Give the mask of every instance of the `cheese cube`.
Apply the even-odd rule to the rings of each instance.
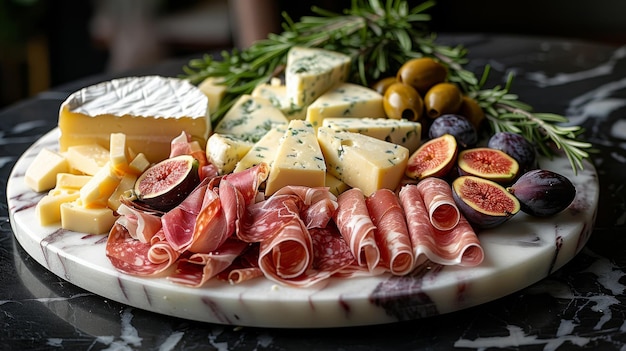
[[[93,207],[106,207],[108,203],[108,199],[115,190],[119,184],[121,179],[110,166],[108,163],[100,169],[80,190],[80,199],[84,207],[90,208]]]
[[[40,225],[45,226],[59,223],[61,220],[60,208],[61,204],[74,201],[79,198],[79,191],[75,189],[52,189],[49,193],[39,200],[35,209],[36,215],[39,220]]]
[[[308,122],[300,120],[293,120],[289,122],[288,127],[281,140],[280,145],[270,169],[269,175],[266,183],[265,194],[270,195],[286,185],[298,185],[312,187],[319,187],[325,185],[325,179],[326,167],[322,153],[313,128]]]
[[[306,115],[306,106],[296,106],[290,103],[287,97],[286,85],[281,84],[280,79],[275,78],[269,83],[260,84],[253,90],[251,94],[253,97],[264,98],[281,111],[288,120],[297,119],[305,119]]]
[[[123,196],[128,196],[133,189],[138,176],[134,174],[128,173],[121,177],[121,179],[118,185],[113,192],[109,197],[107,201],[107,205],[111,210],[117,211],[121,203],[120,198]]]
[[[29,166],[26,171],[24,180],[26,185],[34,191],[37,192],[45,191],[53,188],[56,183],[56,177],[58,173],[68,172],[69,168],[67,160],[64,156],[50,150],[43,148],[37,155]]]
[[[287,124],[289,122],[282,112],[274,106],[266,99],[253,97],[244,93],[235,103],[218,124],[215,129],[215,133],[228,134],[232,135],[240,139],[255,142],[259,140],[265,133],[275,125]]]
[[[422,128],[420,122],[414,122],[402,119],[401,120],[382,118],[327,118],[323,120],[322,125],[336,130],[347,131],[367,135],[375,138],[381,140],[404,146],[408,149],[411,155],[420,145]]]
[[[361,117],[382,118],[386,116],[383,106],[383,96],[374,90],[360,85],[349,83],[344,83],[336,86],[316,99],[307,109],[306,120],[312,124],[314,128],[320,127],[324,118],[331,117]]]
[[[280,125],[281,126],[276,126],[271,129],[256,143],[252,147],[246,154],[237,164],[233,172],[239,172],[257,165],[263,162],[267,163],[269,166],[273,163],[280,141],[286,130],[286,126]]]
[[[58,173],[56,179],[56,184],[55,188],[60,189],[69,189],[78,190],[84,186],[92,177],[87,175],[79,175],[68,173]]]
[[[110,138],[109,157],[110,165],[117,171],[121,173],[126,173],[128,170],[129,158],[130,158],[126,143],[126,135],[123,133],[111,133]]]
[[[64,229],[81,233],[93,234],[95,235],[108,233],[112,227],[116,219],[116,216],[110,208],[106,207],[87,208],[81,205],[79,198],[77,201],[63,203],[60,205],[61,227]]]
[[[208,108],[210,115],[216,112],[220,104],[226,93],[227,88],[226,85],[220,84],[220,79],[215,77],[206,77],[198,86],[199,90],[207,96],[208,100]]]
[[[357,133],[337,131],[327,127],[319,127],[317,135],[329,172],[343,182],[354,188],[360,188],[367,197],[377,190],[383,188],[395,190],[403,177],[409,154],[408,149],[402,146]]]
[[[69,166],[72,171],[82,173],[88,175],[95,175],[103,166],[109,162],[110,155],[108,149],[97,144],[91,144],[77,145],[69,147],[68,148],[65,154],[69,164]]]
[[[307,106],[332,87],[347,80],[351,63],[351,59],[348,55],[328,50],[317,48],[294,47],[288,52],[285,76],[285,82],[287,93],[287,98],[290,105],[299,106]]]
[[[207,143],[206,153],[208,161],[216,166],[220,174],[226,174],[232,172],[240,159],[244,157],[252,147],[254,144],[248,141],[238,139],[231,135],[225,134],[214,133],[209,139]]]
[[[325,186],[329,188],[329,191],[335,195],[336,196],[338,196],[345,191],[351,188],[350,187],[350,186],[345,183],[334,176],[330,173],[328,172],[326,173],[325,182]]]
[[[169,157],[171,140],[185,131],[190,133],[192,139],[198,141],[204,147],[211,132],[211,121],[209,116],[207,96],[194,85],[183,79],[155,76],[143,76],[120,78],[89,86],[73,93],[62,103],[59,113],[59,128],[61,132],[59,143],[61,152],[74,145],[91,144],[98,144],[105,148],[109,147],[111,133],[125,132],[128,149],[144,152],[151,162],[157,162]]]
[[[132,160],[129,164],[128,170],[127,173],[138,175],[142,174],[150,165],[150,163],[145,154],[141,153],[138,153]]]

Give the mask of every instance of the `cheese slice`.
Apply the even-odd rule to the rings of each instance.
[[[237,164],[233,172],[240,172],[264,162],[271,166],[275,158],[281,140],[286,130],[286,125],[278,125],[280,126],[275,126],[271,129],[256,143],[252,147]]]
[[[71,171],[75,173],[82,173],[88,175],[94,175],[106,164],[110,162],[110,154],[108,149],[98,144],[93,143],[91,144],[69,146],[65,154],[68,161]]]
[[[416,151],[420,145],[422,128],[420,122],[414,122],[402,119],[401,120],[382,118],[327,118],[323,120],[322,125],[336,130],[347,131],[367,135],[382,140],[403,146],[408,149],[410,154]]]
[[[24,181],[27,186],[35,192],[39,192],[49,190],[55,187],[56,181],[56,177],[58,173],[68,172],[69,166],[66,158],[63,156],[53,151],[43,148],[37,155],[26,171]]]
[[[208,97],[208,107],[210,115],[216,112],[220,104],[226,93],[227,88],[226,85],[220,84],[220,79],[216,77],[208,77],[201,82],[197,87]]]
[[[281,83],[280,79],[275,78],[270,81],[272,82],[258,85],[250,94],[254,97],[263,98],[267,100],[280,110],[288,120],[297,119],[305,119],[306,115],[306,106],[297,106],[289,102],[287,95],[286,86]]]
[[[56,177],[56,183],[55,188],[59,189],[78,190],[84,186],[92,177],[88,175],[79,175],[68,173],[58,173]]]
[[[254,144],[248,141],[239,139],[231,135],[225,134],[215,133],[212,134],[207,143],[206,152],[207,157],[210,162],[217,167],[219,174],[223,175],[232,172],[239,161],[241,159],[247,154]]]
[[[111,209],[107,207],[103,207],[89,208],[82,206],[80,199],[74,200],[76,201],[62,203],[60,206],[61,228],[81,233],[93,234],[95,235],[108,233],[113,225],[117,217]]]
[[[383,188],[395,190],[403,177],[409,154],[408,149],[402,146],[357,133],[339,131],[326,127],[319,127],[317,135],[329,172],[337,178],[354,188],[360,188],[367,197],[377,190]]]
[[[59,115],[59,128],[61,132],[59,143],[62,152],[72,145],[98,144],[106,148],[110,146],[110,134],[121,132],[126,134],[127,144],[130,149],[144,152],[151,162],[157,162],[169,157],[170,141],[184,131],[190,134],[192,140],[197,140],[204,147],[211,132],[211,122],[209,117],[207,96],[194,85],[185,80],[158,76],[141,76],[116,79],[86,87],[70,95],[61,105]]]
[[[265,194],[270,195],[286,185],[298,185],[312,187],[319,187],[325,185],[325,179],[326,167],[322,153],[313,128],[308,122],[300,120],[291,120],[282,138],[266,182]]]
[[[286,93],[289,104],[296,106],[307,106],[332,87],[347,80],[349,73],[351,62],[350,56],[338,52],[317,48],[294,47],[288,52],[285,76]]]
[[[228,134],[232,135],[239,139],[255,142],[259,140],[263,135],[275,125],[287,124],[289,122],[282,112],[266,99],[243,94],[235,103],[218,124],[215,129],[215,133]]]
[[[108,199],[115,190],[119,184],[121,179],[110,166],[108,163],[100,169],[80,190],[80,199],[83,206],[88,208],[97,207],[106,207],[108,203]]]
[[[343,83],[336,86],[316,99],[307,109],[306,120],[316,128],[321,126],[324,119],[328,117],[362,117],[381,118],[386,117],[383,107],[383,96],[374,90],[361,85],[349,83]]]

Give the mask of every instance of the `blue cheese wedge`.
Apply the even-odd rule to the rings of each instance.
[[[332,87],[347,80],[351,63],[350,57],[344,54],[319,48],[312,48],[294,47],[288,52],[285,79],[287,101],[295,106],[307,106]]]
[[[377,190],[383,188],[395,190],[403,177],[409,154],[408,149],[402,146],[384,141],[362,134],[335,130],[327,127],[319,127],[317,137],[327,165],[328,172],[351,187],[361,189],[367,197]]]
[[[239,139],[231,135],[227,134],[213,133],[207,143],[206,152],[207,158],[211,163],[217,167],[219,174],[223,175],[232,172],[239,161],[247,154],[254,144],[249,141]]]
[[[289,122],[282,112],[266,99],[243,94],[224,116],[215,129],[215,133],[229,134],[239,139],[256,142],[264,135],[275,125],[287,124]]]
[[[61,134],[59,142],[61,152],[74,145],[97,144],[109,149],[111,133],[125,132],[127,145],[132,150],[141,150],[151,162],[157,162],[169,156],[171,140],[185,131],[190,134],[191,138],[204,146],[211,132],[211,124],[208,108],[208,97],[194,85],[185,80],[158,76],[142,76],[121,78],[86,87],[70,95],[61,105],[59,115],[59,127]]]
[[[284,114],[288,120],[297,119],[305,119],[306,115],[306,107],[296,106],[288,101],[286,90],[286,86],[281,83],[280,79],[276,78],[273,78],[270,83],[264,83],[259,85],[252,91],[251,95],[254,97],[263,98],[269,101]]]
[[[275,158],[281,139],[286,131],[287,125],[278,125],[269,130],[261,139],[252,146],[245,156],[242,157],[237,164],[233,172],[239,172],[257,165],[263,162],[271,166]]]
[[[361,85],[350,83],[343,83],[334,87],[319,97],[307,108],[306,119],[309,122],[316,128],[321,126],[324,119],[330,117],[360,117],[381,118],[386,117],[383,106],[383,96],[374,90]]]
[[[271,166],[268,178],[266,182],[265,194],[270,195],[286,185],[298,185],[312,187],[316,187],[325,186],[326,165],[313,128],[308,122],[301,120],[291,120],[282,138],[274,160]]]
[[[367,135],[377,139],[401,145],[407,148],[411,154],[416,151],[420,144],[422,128],[420,122],[414,122],[402,119],[401,120],[382,118],[327,118],[323,120],[322,125],[336,130],[347,131]]]

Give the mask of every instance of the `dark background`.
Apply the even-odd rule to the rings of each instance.
[[[76,0],[0,0],[0,108],[55,86],[86,76],[110,70],[107,64],[111,54],[111,47],[107,39],[95,35],[90,27],[96,11],[96,1]],[[432,17],[429,27],[433,32],[482,32],[523,35],[542,35],[589,40],[619,45],[626,44],[626,1],[620,0],[570,1],[564,0],[523,1],[471,0],[440,0],[429,12]],[[210,50],[233,47],[233,36],[216,35],[208,32],[199,40],[162,40],[163,55],[157,59],[172,57],[191,57]],[[286,11],[295,19],[308,15],[312,4],[338,12],[350,5],[350,0],[296,1],[278,0],[277,12]],[[226,7],[229,0],[158,0],[157,17],[192,10],[206,2],[224,2]],[[226,31],[231,31],[237,24],[231,20]],[[412,7],[421,2],[408,0]]]

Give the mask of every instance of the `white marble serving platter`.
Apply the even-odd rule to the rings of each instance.
[[[106,237],[66,231],[57,226],[40,227],[35,212],[35,204],[45,194],[32,192],[24,184],[24,172],[42,147],[56,149],[59,131],[54,129],[29,148],[16,163],[7,184],[7,194],[11,223],[16,239],[28,254],[52,273],[88,291],[127,305],[163,314],[193,320],[230,325],[291,328],[319,328],[381,324],[427,317],[459,310],[494,300],[524,288],[546,277],[572,259],[583,247],[591,234],[598,204],[599,186],[595,168],[586,161],[584,170],[574,174],[566,157],[540,160],[540,166],[566,176],[576,185],[577,195],[570,207],[556,216],[539,219],[520,213],[502,226],[481,232],[479,237],[485,253],[485,261],[477,267],[442,266],[427,263],[408,276],[398,277],[387,275],[367,278],[333,279],[325,286],[305,289],[280,286],[262,277],[237,286],[213,279],[202,288],[190,288],[177,285],[163,278],[140,278],[120,273],[113,268],[105,254]]]

